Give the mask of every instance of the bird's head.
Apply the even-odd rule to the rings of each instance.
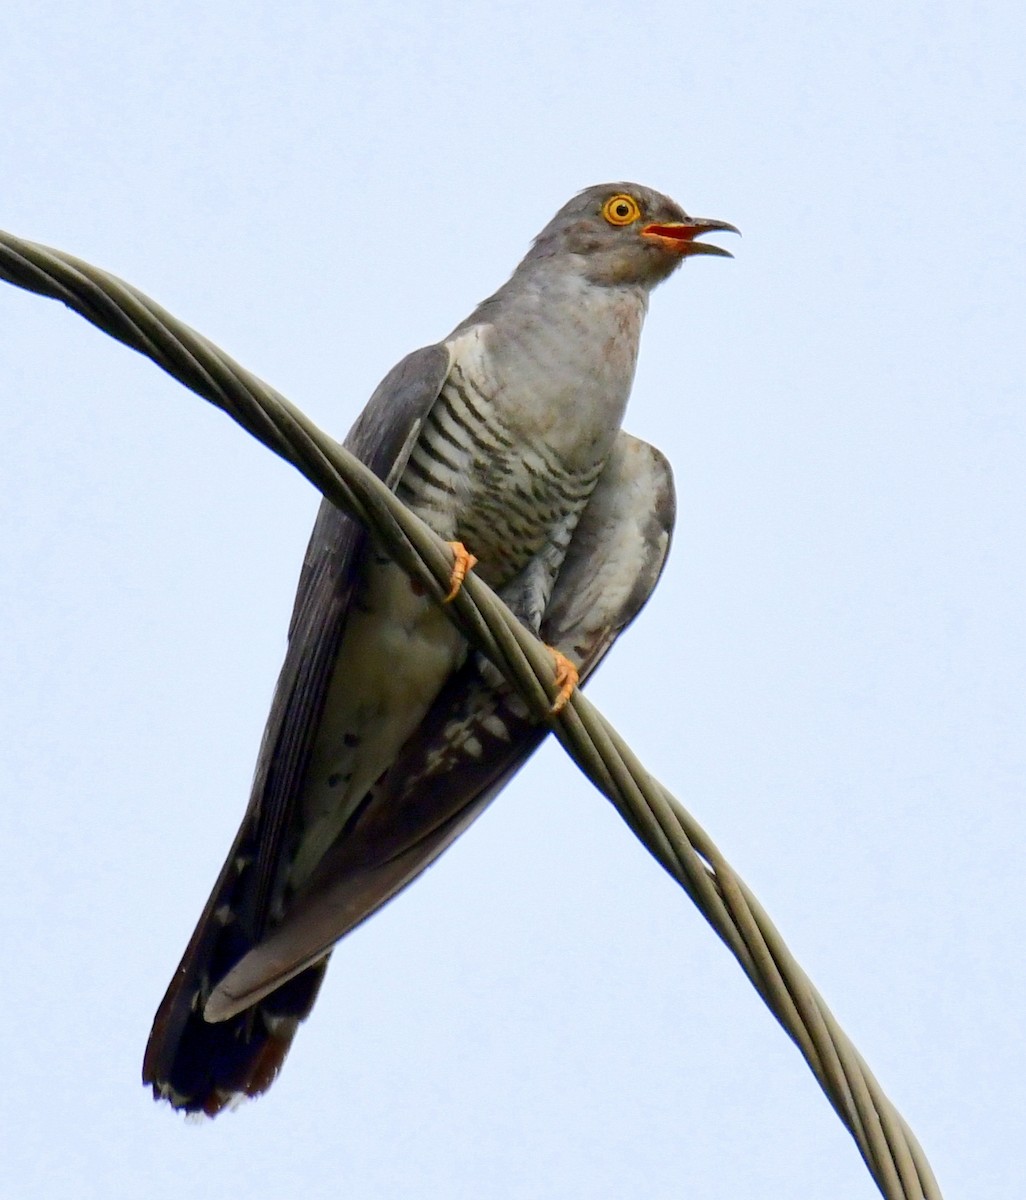
[[[718,220],[690,217],[671,199],[649,188],[633,183],[617,183],[589,187],[568,202],[539,234],[525,262],[567,257],[593,283],[604,285],[638,285],[649,288],[667,278],[686,257],[702,254],[732,257],[724,248],[695,240],[705,233],[716,231],[740,232],[731,224]]]

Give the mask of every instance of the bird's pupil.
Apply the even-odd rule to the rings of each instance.
[[[626,203],[621,202],[617,207],[616,210],[618,216],[623,217],[628,216],[629,209]]]

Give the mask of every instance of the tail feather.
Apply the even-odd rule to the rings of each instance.
[[[225,1022],[214,1024],[204,1021],[198,1002],[173,1034],[167,1025],[152,1032],[144,1064],[143,1081],[152,1085],[154,1098],[168,1100],[175,1109],[212,1116],[244,1097],[254,1097],[266,1091],[278,1075],[298,1027],[312,1007],[326,969],[325,959],[268,996],[262,1003]]]
[[[247,910],[255,880],[246,846],[248,830],[245,822],[154,1019],[144,1058],[142,1077],[157,1099],[167,1099],[175,1109],[212,1116],[243,1097],[260,1095],[271,1085],[281,1068],[296,1031],[313,1006],[327,966],[327,956],[247,1010],[217,1025],[204,1020],[203,1008],[212,988],[252,947],[256,939],[246,931],[239,915]]]

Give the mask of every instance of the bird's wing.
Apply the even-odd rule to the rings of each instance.
[[[218,1051],[205,1045],[199,1008],[211,983],[220,978],[265,932],[298,820],[296,800],[360,570],[366,534],[358,523],[326,501],[321,505],[305,556],[289,630],[288,648],[276,687],[257,762],[249,804],[233,846],[155,1018],[144,1061],[143,1078],[157,1089],[171,1079],[172,1090],[183,1095],[187,1089],[174,1083],[183,1056],[197,1059],[196,1070],[202,1074],[204,1056]],[[380,477],[393,486],[405,466],[423,420],[438,395],[452,364],[446,345],[434,345],[409,354],[382,380],[344,444]],[[320,978],[309,980],[308,1009]]]
[[[290,627],[288,647],[262,740],[247,817],[256,815],[254,855],[259,884],[254,894],[258,905],[251,918],[254,938],[263,935],[270,902],[279,885],[295,805],[343,635],[353,591],[361,569],[366,533],[359,523],[325,500],[320,507],[304,560]],[[443,344],[417,350],[399,362],[379,385],[345,440],[345,447],[392,487],[405,467],[425,417],[437,397],[451,366],[451,356]]]
[[[212,1022],[232,1018],[325,956],[332,944],[379,908],[425,869],[482,811],[546,736],[546,728],[529,719],[525,705],[506,686],[496,689],[484,680],[473,656],[452,676],[388,773],[377,784],[353,825],[328,853],[302,891],[294,897],[281,923],[234,967],[212,993],[204,1014]],[[542,623],[541,636],[579,665],[582,680],[588,676],[649,598],[666,560],[676,510],[670,467],[659,451],[623,432],[578,525]]]

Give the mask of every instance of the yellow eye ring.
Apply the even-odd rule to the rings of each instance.
[[[626,226],[637,220],[641,215],[641,210],[637,201],[628,194],[616,194],[605,201],[601,210],[603,218],[610,224],[616,226]]]

